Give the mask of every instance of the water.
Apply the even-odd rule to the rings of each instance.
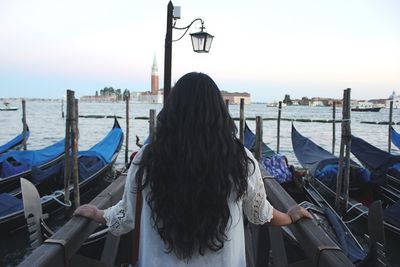
[[[31,134],[27,144],[28,149],[40,149],[65,137],[65,119],[61,119],[61,103],[46,101],[27,101],[26,106],[27,121]],[[387,141],[388,125],[373,125],[359,123],[363,121],[388,121],[389,115],[389,109],[383,109],[379,112],[353,112],[351,128],[353,134],[364,139],[383,150],[387,150]],[[26,255],[30,253],[28,236],[26,231],[21,231],[11,236],[0,236],[0,256],[3,261],[3,265],[16,265]],[[87,149],[94,145],[106,135],[113,125],[113,119],[105,119],[79,118],[79,149]],[[149,116],[149,109],[156,109],[157,113],[163,105],[157,104],[130,104],[130,126],[129,153],[138,149],[135,144],[135,135],[139,136],[142,141],[148,136],[148,120],[133,120],[134,117]],[[332,123],[316,123],[294,122],[294,124],[301,134],[310,138],[330,152],[332,148]],[[125,103],[90,103],[80,102],[79,107],[79,115],[114,115],[123,117],[119,122],[125,133]],[[11,112],[0,112],[0,145],[6,142],[22,131],[22,110]],[[331,120],[332,116],[332,107],[291,107],[282,108],[282,118],[293,118]],[[299,166],[292,149],[290,137],[291,133],[291,121],[281,121],[280,140],[280,152],[288,157],[290,163]],[[266,107],[264,103],[245,106],[245,117],[252,118],[259,116],[266,118],[277,118],[278,108]],[[277,121],[263,121],[263,141],[275,151],[277,144]],[[336,141],[335,154],[338,155],[340,143],[340,123],[336,123]],[[124,147],[115,164],[115,168],[122,168],[124,161]],[[233,104],[229,107],[232,117],[239,117],[239,106]],[[393,113],[393,122],[400,122],[400,110],[395,109]],[[395,248],[399,249],[399,244],[392,243],[387,254],[395,254]],[[254,132],[255,126],[255,121],[247,121],[249,126]],[[336,113],[336,118],[341,119],[341,109],[337,108]],[[398,149],[392,146],[393,153],[400,153]],[[11,106],[17,106],[20,104],[15,102]],[[400,126],[394,128],[400,131]],[[400,259],[395,259],[395,262],[400,262]]]

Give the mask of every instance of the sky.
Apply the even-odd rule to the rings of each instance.
[[[342,98],[344,88],[352,88],[352,99],[387,98],[392,91],[400,92],[400,0],[251,0],[245,1],[227,0],[209,1],[180,0],[172,3],[181,7],[181,19],[176,20],[176,26],[184,27],[196,18],[203,18],[207,32],[215,36],[209,54],[193,52],[189,34],[173,44],[172,53],[172,83],[187,72],[196,71],[207,73],[213,78],[221,90],[233,92],[249,92],[253,102],[270,102],[283,99],[285,94],[290,94],[291,98],[312,97],[316,96]],[[94,95],[95,91],[108,86],[135,91],[146,91],[150,89],[151,65],[156,54],[160,78],[160,87],[163,87],[164,45],[166,28],[167,0],[130,1],[126,0],[59,0],[0,0],[0,97],[53,98],[63,98],[66,89],[75,90],[77,96]],[[200,23],[195,23],[188,32],[199,32]],[[182,31],[174,30],[174,39],[180,37]]]

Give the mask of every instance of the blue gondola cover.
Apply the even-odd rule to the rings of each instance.
[[[351,151],[357,159],[367,166],[375,171],[379,172],[384,173],[393,165],[400,162],[400,156],[393,155],[374,146],[362,139],[354,136],[352,136],[351,141]]]
[[[0,146],[0,154],[4,153],[9,150],[22,143],[23,139],[23,135],[21,134],[20,134],[16,136],[16,137],[9,141],[5,144]],[[26,139],[28,139],[30,135],[30,132],[28,131],[26,131]]]
[[[8,177],[12,175],[17,174],[23,171],[31,169],[32,167],[39,166],[54,159],[55,159],[64,153],[64,138],[56,143],[45,148],[39,150],[15,151],[10,151],[5,153],[0,156],[0,167],[1,165],[0,177],[3,178]]]
[[[120,149],[121,143],[120,141],[123,135],[121,128],[113,128],[107,135],[104,139],[91,148],[89,150],[93,152],[97,152],[97,155],[101,156],[105,163],[110,163],[113,155],[115,151]]]
[[[1,202],[0,209],[0,217],[2,217],[8,214],[10,214],[19,210],[23,209],[23,205],[22,200],[15,197],[8,193],[1,193],[0,196],[0,204]]]
[[[244,137],[244,146],[249,149],[252,149],[254,146],[255,141],[256,137],[254,133],[251,131],[247,125],[248,124],[245,124]]]
[[[252,151],[254,150],[256,136],[255,135],[245,123],[244,136],[244,146],[248,149]],[[261,152],[262,156],[265,157],[271,157],[277,154],[276,153],[275,151],[274,151],[264,143],[262,143]]]
[[[115,160],[123,141],[123,132],[119,125],[117,120],[115,120],[113,128],[102,140],[87,151],[78,151],[78,172],[80,182],[89,182],[100,173],[105,170],[105,167],[112,166],[113,160]],[[45,169],[41,169],[36,166],[32,167],[31,180],[36,186],[42,185],[47,191],[48,186],[51,186],[51,190],[60,190],[63,183],[64,175],[64,161],[59,161],[58,163]],[[23,204],[22,200],[7,193],[2,193],[0,196],[0,225],[5,221],[8,225],[10,220],[19,220],[23,215]],[[38,162],[42,157],[42,159],[52,154],[42,150],[39,154],[40,157],[35,157],[38,155],[30,155],[31,162]],[[61,146],[64,152],[64,142],[62,139],[62,143],[60,142],[52,146],[54,150]],[[19,227],[18,222],[14,227]],[[9,216],[15,212],[12,218]]]
[[[339,158],[332,154],[309,139],[303,136],[297,131],[292,124],[292,144],[295,155],[302,166],[310,171],[310,174],[332,189],[336,189],[336,180],[338,172],[338,168]],[[351,160],[350,175],[350,180],[351,186],[359,186],[362,184],[372,182],[374,176],[366,169],[361,167],[355,162]]]
[[[391,138],[392,142],[396,147],[400,149],[400,134],[396,131],[395,130],[392,126],[391,129]]]
[[[78,151],[78,170],[79,180],[82,181],[89,177],[98,171],[107,164],[111,162],[113,154],[120,149],[121,139],[123,134],[121,128],[113,128],[101,141],[86,151]],[[38,184],[42,183],[48,179],[58,173],[60,178],[63,178],[63,169],[64,163],[63,161],[51,167],[44,170],[40,170],[39,168],[33,168],[32,177],[34,184]]]
[[[319,146],[309,139],[303,136],[295,129],[294,125],[292,125],[292,131],[291,135],[293,149],[297,159],[303,167],[309,170],[312,176],[317,176],[317,171],[328,165],[334,164],[338,165],[338,158],[334,155],[327,151],[323,148]]]

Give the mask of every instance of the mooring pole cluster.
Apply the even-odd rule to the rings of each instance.
[[[75,97],[75,92],[71,90],[67,90],[67,103],[65,139],[64,179],[64,202],[68,208],[71,204],[70,199],[70,187],[71,173],[72,175],[74,190],[74,199],[75,207],[80,206],[79,178],[78,161],[77,154],[78,156],[78,138],[79,134],[78,129],[78,101]]]

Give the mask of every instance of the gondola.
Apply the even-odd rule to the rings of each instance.
[[[399,149],[400,149],[400,135],[391,125],[391,140],[394,145]]]
[[[251,131],[247,124],[248,123],[245,123],[244,136],[244,146],[250,150],[253,151],[255,146],[256,138],[255,134]],[[271,157],[277,154],[275,151],[274,151],[264,143],[262,143],[261,152],[263,157]]]
[[[386,151],[380,149],[372,145],[361,138],[352,135],[351,140],[351,151],[354,156],[364,165],[373,172],[377,174],[383,175],[387,173],[392,173],[393,176],[400,179],[400,155],[394,155]]]
[[[357,240],[352,233],[338,215],[324,198],[311,186],[307,186],[307,188],[303,188],[307,195],[301,198],[311,200],[301,202],[300,205],[307,209],[318,222],[318,224],[331,239],[335,240],[352,262],[360,262],[366,259],[367,251]],[[291,171],[286,161],[286,171],[291,174],[289,179],[286,174],[283,173],[285,168],[282,164],[278,164],[278,171],[275,169],[276,165],[272,159],[281,156],[271,149],[266,144],[262,144],[262,157],[260,161],[262,167],[282,185],[285,190],[297,200],[298,200],[298,192],[295,197],[292,195],[293,191],[299,192],[295,188],[294,190],[295,184],[293,174],[294,170]],[[255,140],[255,135],[245,124],[244,141],[244,146],[253,151]],[[339,238],[339,236],[346,236],[346,238]],[[282,177],[287,177],[288,179],[282,179]]]
[[[355,162],[351,160],[350,173],[350,186],[349,190],[350,196],[347,209],[356,218],[367,218],[369,204],[378,199],[382,201],[382,207],[384,210],[384,215],[385,219],[384,224],[385,229],[389,230],[400,237],[400,222],[395,220],[396,216],[396,211],[399,205],[397,201],[383,192],[387,185],[381,183],[381,179]],[[338,169],[339,158],[319,146],[309,139],[303,136],[292,125],[292,144],[294,152],[299,162],[309,173],[309,183],[325,197],[331,201],[335,200],[335,194],[336,180]]]
[[[392,180],[398,185],[400,184],[400,155],[394,155],[386,151],[380,149],[372,145],[366,141],[361,138],[351,135],[351,153],[365,166],[377,175],[383,176],[387,175],[391,176]],[[398,190],[400,187],[397,187]]]
[[[116,118],[113,127],[104,139],[87,151],[78,151],[78,158],[79,182],[80,192],[84,193],[90,189],[90,185],[107,172],[113,165],[117,157],[123,141],[123,135],[122,130]],[[36,180],[31,180],[40,193],[42,206],[44,213],[51,213],[63,207],[58,203],[63,202],[64,194],[64,184],[63,171],[64,160],[42,172],[40,183]],[[0,193],[0,232],[9,232],[25,225],[23,205],[20,189],[12,194],[8,193]],[[72,197],[73,188],[72,183],[69,188]]]
[[[391,198],[393,202],[397,202],[400,198],[400,155],[394,155],[386,151],[380,149],[370,144],[364,140],[358,137],[352,135],[351,140],[351,151],[354,156],[367,168],[373,173],[375,177],[379,178],[382,185],[381,188],[383,192],[387,197]],[[399,217],[400,217],[400,212],[398,213]]]
[[[0,146],[0,155],[10,150],[16,150],[20,148],[23,142],[23,134],[21,133],[9,141],[5,144]],[[30,134],[29,128],[27,128],[26,135],[26,140],[29,138]]]
[[[13,151],[9,151],[0,155],[0,193],[5,192],[11,192],[19,187],[19,178],[22,177],[29,179],[40,179],[40,173],[49,168],[50,168],[60,162],[64,155],[64,139],[63,139],[49,146],[39,150]]]

